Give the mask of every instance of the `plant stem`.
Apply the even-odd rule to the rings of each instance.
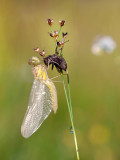
[[[68,86],[68,89],[69,99],[71,112],[72,118],[73,120],[73,113],[72,115],[73,111],[72,113],[72,107],[71,96],[70,92],[69,79],[69,75],[67,73],[67,80],[68,84],[67,82]]]
[[[62,27],[60,26],[58,33],[58,36],[60,34]]]
[[[70,77],[67,78],[68,82],[68,87],[69,97],[69,101],[68,98],[67,93],[64,80],[64,79],[63,75],[62,78],[64,89],[65,94],[67,102],[69,112],[71,121],[71,123],[73,131],[74,138],[76,150],[77,160],[80,160],[78,149],[77,139],[75,130],[74,125],[73,119],[72,106],[71,99],[70,90],[69,83],[69,79],[68,78]],[[70,104],[69,102],[70,100]]]
[[[63,75],[62,74],[62,78],[64,89],[64,90],[67,102],[69,112],[70,116],[71,123],[73,131],[75,146],[76,150],[77,160],[80,160],[78,149],[77,139],[75,130],[74,126],[73,117],[72,107],[71,96],[70,92],[69,79],[69,75],[67,74],[68,89],[69,99],[68,101],[68,98],[66,88]],[[60,26],[58,33],[58,37],[61,31],[62,27]],[[63,58],[63,52],[62,54],[63,49],[63,47],[61,51],[61,55]],[[57,40],[55,44],[56,46],[57,48]],[[51,28],[52,33],[53,31],[52,26]]]
[[[53,33],[53,29],[51,25],[50,27],[51,31],[51,33]]]

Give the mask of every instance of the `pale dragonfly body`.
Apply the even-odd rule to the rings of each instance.
[[[31,136],[41,125],[43,122],[48,116],[52,110],[52,108],[55,114],[56,112],[58,107],[57,102],[57,92],[54,84],[48,77],[47,72],[44,66],[42,65],[38,65],[34,67],[33,72],[34,76],[34,80],[31,91],[29,101],[28,107],[22,124],[21,129],[21,133],[23,137],[27,138]]]

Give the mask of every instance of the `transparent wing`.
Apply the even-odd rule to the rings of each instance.
[[[21,133],[23,137],[27,138],[33,134],[41,125],[46,118],[47,118],[50,113],[52,109],[52,100],[51,95],[49,89],[45,84],[40,82],[39,80],[35,79],[33,83],[33,85],[31,91],[28,107],[22,124],[21,129]]]
[[[45,83],[46,85],[49,89],[52,99],[52,107],[55,114],[58,108],[57,99],[57,93],[56,88],[53,82],[49,79],[49,81],[48,79]]]

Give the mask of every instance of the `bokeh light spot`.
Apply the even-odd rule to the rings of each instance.
[[[89,139],[92,144],[101,145],[105,144],[107,141],[108,143],[108,141],[110,137],[110,133],[109,129],[105,126],[101,124],[95,124],[97,125],[93,125],[90,130],[89,133]]]
[[[101,150],[97,150],[96,154],[95,155],[95,160],[115,160],[115,157],[113,151],[109,148],[102,148]]]

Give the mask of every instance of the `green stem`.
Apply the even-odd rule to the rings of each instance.
[[[50,27],[52,35],[53,33],[53,29],[51,25]],[[55,47],[57,47],[57,42],[55,40]]]
[[[69,75],[67,73],[67,83],[68,81],[67,85],[68,83],[68,89],[69,99],[71,112],[72,113],[73,113],[72,111],[72,107],[71,96],[69,83]],[[73,114],[72,115],[72,119],[73,118]]]
[[[53,29],[51,25],[50,28],[52,33],[53,33]]]
[[[73,131],[74,138],[76,150],[77,160],[80,160],[78,149],[77,139],[75,130],[74,125],[73,119],[72,106],[70,93],[69,80],[68,78],[68,91],[69,93],[70,105],[69,102],[66,89],[63,75],[62,78],[64,89],[65,94],[67,102],[69,112],[71,121],[71,123]]]
[[[58,32],[58,36],[60,34],[62,27],[60,25],[60,28]]]

